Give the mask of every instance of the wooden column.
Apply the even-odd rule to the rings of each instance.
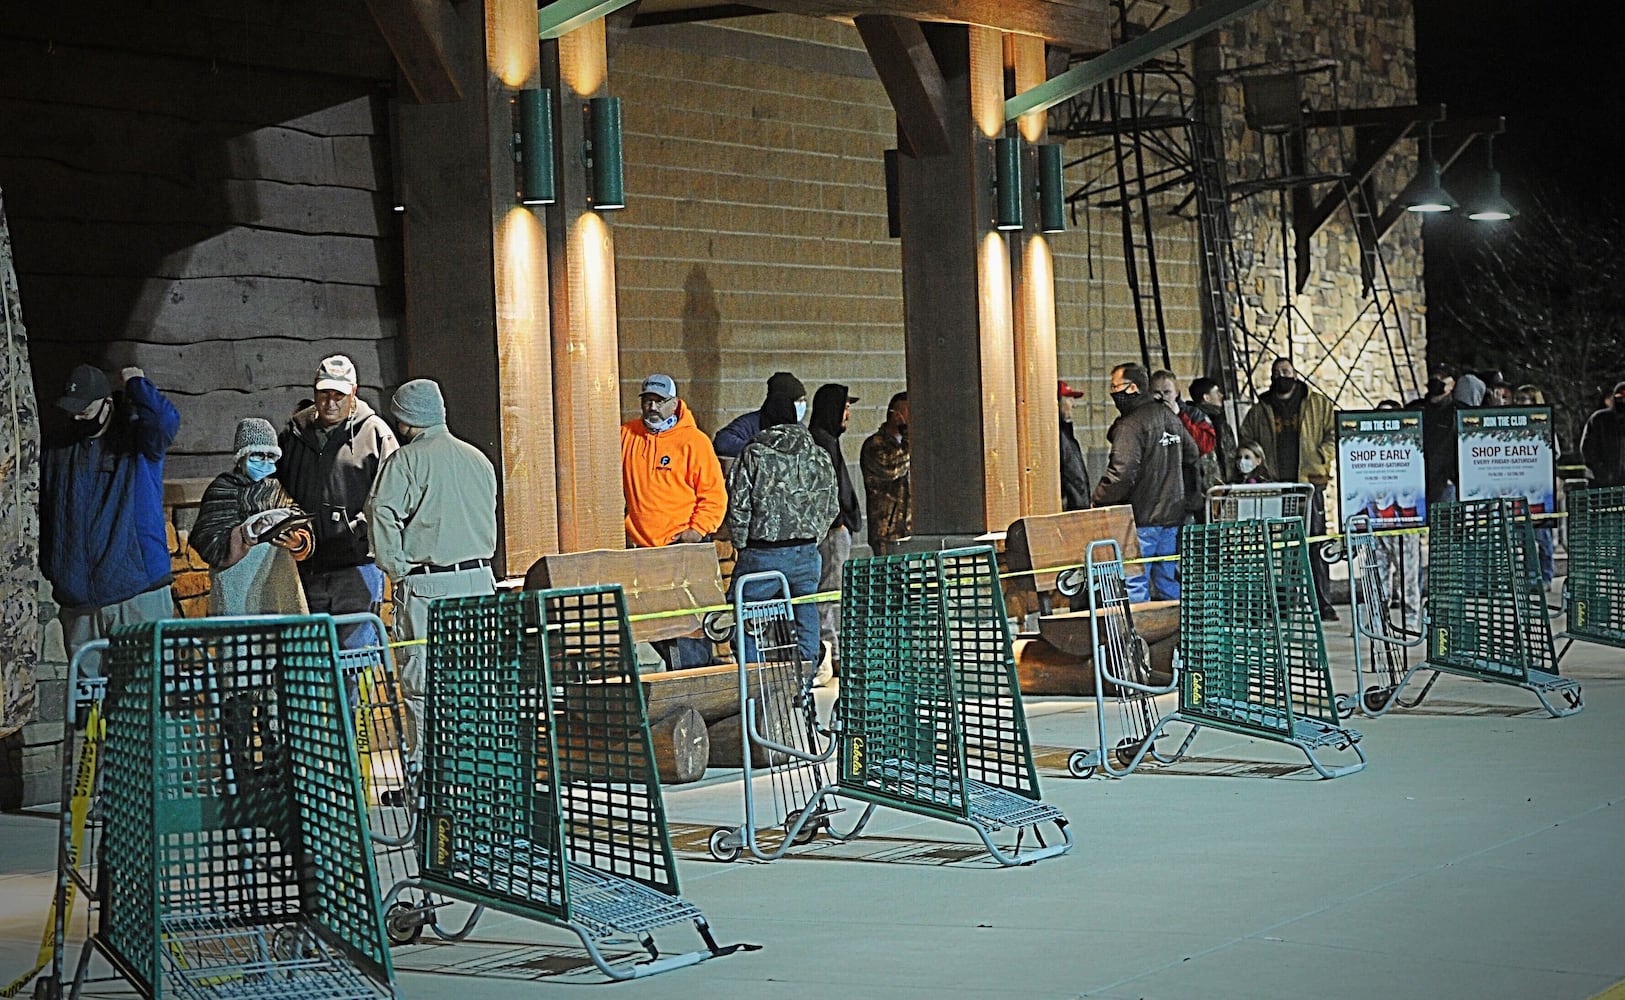
[[[436,378],[443,387],[452,431],[481,448],[497,467],[499,484],[499,573],[522,574],[541,554],[559,549],[553,468],[554,440],[546,241],[542,220],[517,202],[513,153],[513,93],[538,81],[535,5],[521,0],[487,0],[482,4],[438,5],[436,30],[448,65],[463,87],[460,101],[400,107],[400,152],[404,193],[403,247],[406,282],[407,376]]]
[[[557,510],[560,551],[623,547],[625,541],[620,470],[620,405],[614,247],[607,214],[588,206],[589,177],[582,152],[587,135],[586,100],[606,94],[607,64],[605,21],[600,18],[541,46],[542,77],[555,96],[557,202],[548,209],[547,243],[552,302],[552,410],[556,426]]]
[[[1038,168],[1036,145],[1047,140],[1047,114],[1039,112],[1025,115],[1018,120],[1018,131],[1026,146],[1023,159],[1025,229],[1011,235],[1011,263],[1014,294],[1014,337],[1017,455],[1017,465],[1020,471],[1020,513],[1024,515],[1055,513],[1061,510],[1054,270],[1049,238],[1038,230],[1039,205],[1035,194]],[[1014,83],[1013,95],[1042,84],[1047,78],[1044,41],[1034,35],[1005,35],[1005,65]]]
[[[911,471],[915,536],[963,536],[1006,527],[1020,513],[1010,252],[1005,236],[993,228],[993,138],[1003,134],[1004,63],[1002,36],[998,31],[965,25],[921,25],[895,18],[858,18],[859,28],[899,116],[899,210],[903,249],[906,361],[911,410]]]

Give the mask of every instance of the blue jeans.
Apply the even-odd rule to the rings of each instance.
[[[1160,561],[1142,565],[1142,572],[1125,579],[1130,602],[1150,601],[1153,587],[1159,600],[1179,600],[1180,594],[1177,563],[1173,561]],[[1137,527],[1136,532],[1142,557],[1177,554],[1178,526],[1163,527]]]
[[[792,597],[817,593],[821,571],[821,558],[815,543],[774,548],[746,548],[738,551],[732,578],[736,581],[751,573],[777,570],[785,576]],[[817,606],[811,603],[794,605],[798,652],[802,660],[816,664],[819,659],[819,622]],[[773,597],[771,586],[757,584],[748,588],[744,596],[748,601]],[[745,655],[747,660],[755,658],[754,642],[747,637]],[[734,597],[734,587],[731,583],[729,597]]]
[[[1553,528],[1546,526],[1536,526],[1533,530],[1539,558],[1539,571],[1543,584],[1550,585],[1555,573]]]

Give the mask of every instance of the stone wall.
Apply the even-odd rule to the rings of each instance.
[[[1289,352],[1302,373],[1346,408],[1369,407],[1386,398],[1411,399],[1424,374],[1426,336],[1421,221],[1409,213],[1380,241],[1395,310],[1392,339],[1375,326],[1376,302],[1362,295],[1358,245],[1348,210],[1338,211],[1313,239],[1311,276],[1303,294],[1288,295],[1283,260],[1282,208],[1275,191],[1265,191],[1234,203],[1232,210],[1248,323],[1258,340],[1252,352],[1254,384],[1261,389],[1268,381],[1267,367],[1275,355]],[[1303,75],[1303,101],[1315,111],[1414,104],[1416,97],[1415,37],[1411,0],[1363,0],[1348,4],[1318,4],[1300,0],[1278,0],[1245,17],[1224,31],[1223,69],[1268,72],[1324,59],[1332,68]],[[1230,184],[1283,173],[1273,139],[1248,130],[1243,119],[1242,86],[1233,82],[1219,88],[1226,155]],[[1308,173],[1337,172],[1355,155],[1353,129],[1310,129]],[[1414,142],[1403,142],[1384,159],[1373,178],[1378,212],[1395,198],[1415,172],[1418,150]],[[1287,344],[1288,306],[1293,306],[1291,344]],[[1324,185],[1313,189],[1317,198],[1331,189]]]

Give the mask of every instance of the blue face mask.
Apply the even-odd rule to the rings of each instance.
[[[802,422],[805,418],[807,410],[807,402],[804,400],[799,400],[794,403],[795,409],[796,422]]]
[[[260,482],[276,472],[276,461],[256,458],[247,458],[244,463],[244,473],[255,482]]]

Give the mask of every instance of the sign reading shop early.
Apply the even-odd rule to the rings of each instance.
[[[1395,410],[1337,412],[1338,480],[1343,518],[1365,514],[1374,530],[1421,526],[1426,520],[1425,470],[1421,416],[1419,412]]]
[[[1485,409],[1464,409],[1457,412],[1457,432],[1459,465],[1458,494],[1463,500],[1502,497],[1526,497],[1532,514],[1554,510],[1554,460],[1552,444],[1552,411],[1550,407],[1504,407]]]

